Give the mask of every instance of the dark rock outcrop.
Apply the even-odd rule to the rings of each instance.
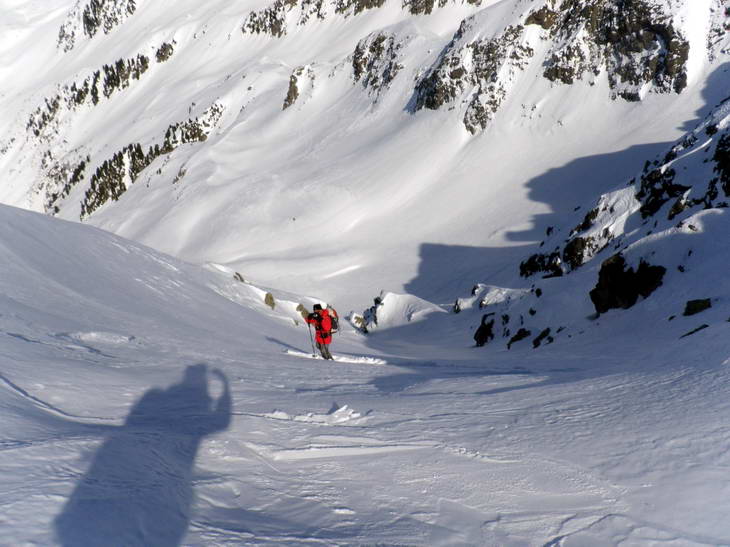
[[[711,303],[711,299],[707,298],[708,299],[699,299],[687,301],[685,307],[683,314],[685,316],[691,316],[702,312],[712,307]]]
[[[494,318],[487,322],[487,320],[492,314],[485,314],[482,318],[480,326],[477,329],[473,337],[476,343],[476,347],[481,347],[494,338],[494,334],[493,330],[494,324]]]
[[[633,306],[641,295],[645,299],[661,285],[666,269],[662,266],[651,265],[642,260],[637,270],[626,268],[625,258],[619,253],[604,261],[599,272],[599,279],[596,286],[589,294],[597,313],[604,313],[609,310],[618,308],[627,309]]]
[[[517,342],[529,337],[532,332],[524,328],[520,328],[516,334],[510,339],[507,345],[508,349],[511,349],[511,345]]]
[[[58,46],[68,53],[75,45],[78,33],[83,33],[86,37],[93,38],[100,30],[107,34],[136,12],[136,0],[91,0],[85,5],[78,4],[68,16],[66,21],[59,31]]]
[[[549,80],[568,84],[606,71],[614,95],[629,101],[641,100],[640,91],[647,84],[651,84],[653,90],[664,93],[673,91],[679,93],[687,86],[687,63],[689,55],[689,43],[673,25],[672,14],[660,6],[641,0],[568,0],[553,8],[545,6],[529,14],[524,23],[539,25],[548,33],[554,44],[548,54],[544,74]]]
[[[364,88],[377,98],[383,90],[388,88],[403,67],[399,60],[399,54],[401,46],[397,41],[395,35],[382,32],[371,35],[360,41],[354,51],[352,59],[353,74],[355,81],[360,82]]]
[[[415,89],[413,111],[424,109],[437,110],[446,104],[452,102],[469,90],[474,90],[470,94],[463,119],[466,129],[473,134],[485,127],[499,109],[507,94],[507,83],[498,77],[498,73],[508,65],[516,69],[524,69],[528,61],[534,54],[534,50],[521,41],[523,26],[510,26],[500,35],[492,39],[467,40],[466,35],[476,22],[472,17],[464,21],[435,64],[419,82]]]

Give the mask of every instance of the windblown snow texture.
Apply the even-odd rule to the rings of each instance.
[[[7,1],[0,8],[0,410],[0,545],[431,545],[729,545],[727,465],[730,301],[728,67],[728,8],[719,0],[250,0],[242,3],[157,0]],[[310,335],[302,317],[316,302],[339,309],[342,327],[332,343],[335,361],[312,359]],[[483,347],[475,347],[473,333],[484,322],[492,331]]]

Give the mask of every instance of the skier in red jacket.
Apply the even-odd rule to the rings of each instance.
[[[328,309],[323,309],[320,304],[313,305],[313,312],[308,315],[305,319],[307,323],[315,325],[316,335],[316,345],[324,359],[334,360],[329,350],[329,345],[332,340],[332,321]]]

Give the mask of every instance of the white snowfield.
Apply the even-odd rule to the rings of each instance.
[[[649,298],[628,311],[612,312],[586,325],[584,335],[540,349],[469,348],[463,332],[478,314],[439,314],[364,336],[345,325],[333,344],[336,362],[297,358],[312,355],[307,329],[284,302],[273,310],[252,293],[260,290],[218,270],[191,265],[91,228],[0,205],[0,302],[0,545],[126,546],[321,545],[535,546],[652,545],[724,545],[730,543],[730,460],[728,323],[718,322],[686,339],[677,336],[697,323],[691,316],[669,321]],[[727,292],[725,270],[707,278]],[[719,235],[728,231],[727,216],[714,215]]]
[[[136,5],[133,15],[113,17],[109,32],[86,37],[81,15],[90,2],[5,0],[0,6],[0,178],[0,202],[43,212],[52,193],[62,194],[63,186],[50,175],[72,169],[89,156],[81,181],[55,202],[60,218],[78,220],[93,174],[108,159],[135,142],[144,149],[161,143],[169,125],[203,117],[214,104],[223,109],[203,142],[191,142],[155,159],[134,181],[124,178],[125,193],[92,212],[84,221],[194,263],[221,263],[264,285],[311,294],[357,309],[383,289],[444,303],[478,280],[509,286],[515,264],[531,252],[518,247],[539,241],[548,226],[559,224],[563,216],[633,177],[641,166],[698,123],[727,93],[728,36],[707,35],[722,28],[725,5],[721,0],[647,0],[663,11],[690,47],[686,87],[681,94],[640,89],[641,103],[613,99],[605,66],[585,73],[571,85],[544,78],[545,63],[562,43],[537,24],[527,25],[518,43],[534,52],[520,62],[500,64],[496,84],[506,93],[488,126],[472,136],[463,125],[464,108],[483,91],[468,81],[458,97],[435,110],[410,111],[416,87],[466,20],[470,24],[455,53],[468,70],[473,64],[468,43],[496,38],[551,1],[439,0],[430,14],[412,15],[401,0],[381,2],[230,0],[107,0],[101,13],[117,13]],[[105,66],[146,55],[150,68],[123,88],[99,96],[98,104],[67,105],[63,88],[81,84]],[[278,38],[270,30],[241,32],[250,17],[276,7],[286,32]],[[393,38],[392,65],[386,44],[371,47],[364,61],[368,72],[357,81],[353,65],[356,49],[380,36]],[[28,124],[36,109],[48,113],[47,102],[61,93],[60,107],[36,137]],[[58,40],[60,28],[75,33],[74,46],[66,52]],[[284,109],[293,75],[297,81],[298,98]],[[174,51],[165,62],[156,59],[164,43]]]
[[[552,54],[570,54],[579,66],[587,51],[585,27],[557,37],[527,16],[540,8],[569,4],[547,0],[436,1],[429,15],[407,11],[428,1],[192,0],[0,1],[0,547],[422,546],[429,547],[681,547],[730,545],[730,213],[720,177],[730,177],[729,37],[723,0],[651,0],[689,45],[686,88],[679,93],[625,80],[613,88],[605,63],[569,84],[543,77]],[[171,124],[205,118],[205,136],[157,157],[131,182],[129,156],[121,160],[123,193],[78,222],[93,173],[128,145],[159,146]],[[660,287],[629,309],[613,309],[596,317],[590,298],[604,260],[619,250],[633,268],[643,261],[666,268]],[[474,44],[498,38],[517,25],[524,28],[505,50],[491,43],[502,62],[488,81],[463,80],[455,98],[435,110],[414,110],[416,87],[448,50],[459,67],[446,79],[453,83],[481,62]],[[47,103],[67,86],[81,84],[106,65],[147,57],[148,70],[97,101]],[[563,277],[520,276],[520,263],[534,253],[551,253],[577,234],[592,238],[584,261]],[[299,307],[329,302],[339,310],[342,328],[332,344],[335,361],[317,359]],[[651,217],[641,217],[636,185],[626,185],[644,166],[673,192]],[[285,34],[241,32],[252,13],[278,7]],[[464,125],[470,107],[501,102],[486,126],[472,134]],[[388,84],[355,79],[355,52],[368,45],[369,78],[394,76]],[[485,313],[493,314],[495,340],[477,349],[471,336]],[[92,4],[109,18],[92,38],[84,33],[82,11]],[[383,300],[367,336],[353,327],[378,295]],[[63,194],[75,166],[89,157],[83,176]],[[684,315],[685,302],[710,303],[700,314]],[[294,76],[299,96],[285,109]],[[522,325],[532,334],[507,346]],[[611,97],[636,90],[638,102]]]

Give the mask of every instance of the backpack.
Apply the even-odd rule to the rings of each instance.
[[[331,321],[331,333],[335,333],[339,331],[339,317],[335,309],[328,305],[327,307]]]

